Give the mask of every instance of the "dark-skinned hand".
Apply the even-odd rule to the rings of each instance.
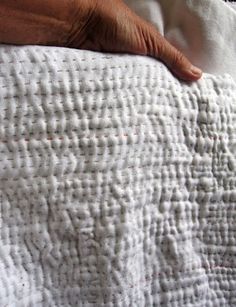
[[[192,65],[188,59],[162,36],[153,25],[135,14],[122,0],[16,0],[0,0],[0,43],[15,44],[25,45],[26,44],[59,46],[90,50],[102,52],[128,53],[151,56],[165,63],[175,76],[183,80],[190,81],[194,81],[200,78],[202,74],[201,70]]]

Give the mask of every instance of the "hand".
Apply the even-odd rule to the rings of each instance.
[[[176,49],[158,32],[154,26],[138,16],[124,4],[123,0],[96,0],[88,1],[82,0],[77,0],[77,9],[79,13],[83,12],[82,24],[80,18],[74,20],[72,30],[68,42],[68,46],[83,49],[107,52],[121,52],[152,56],[164,62],[175,75],[181,79],[188,81],[193,81],[199,79],[202,74],[201,70],[192,65],[184,55]]]
[[[142,19],[126,6],[122,0],[24,0],[0,0],[0,43],[15,44],[28,44],[41,45],[62,46],[106,52],[120,52],[151,56],[163,61],[176,76],[184,80],[191,81],[201,78],[202,72],[192,65],[183,54],[178,51],[169,43],[165,39],[156,29],[153,25]]]

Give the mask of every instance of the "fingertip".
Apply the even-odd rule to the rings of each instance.
[[[193,65],[190,67],[190,71],[192,75],[193,73],[193,75],[201,77],[202,75],[202,70],[199,68]]]
[[[188,69],[180,70],[175,70],[174,72],[178,78],[179,78],[185,81],[195,81],[199,80],[202,76],[203,73],[202,70],[197,67],[193,65],[191,65]]]

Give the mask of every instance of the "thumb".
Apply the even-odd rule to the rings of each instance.
[[[120,50],[122,45],[126,50],[123,51],[132,53],[152,56],[164,62],[172,72],[174,74],[179,78],[188,81],[194,81],[198,79],[202,76],[202,71],[193,65],[191,63],[182,53],[169,43],[158,31],[155,26],[138,16],[123,3],[123,14],[117,14],[122,16],[122,18],[118,18],[118,33],[120,33],[117,38],[116,42],[114,42],[113,46],[119,46]]]
[[[198,79],[202,76],[202,71],[191,63],[184,55],[167,41],[152,25],[146,24],[142,22],[141,27],[144,38],[147,55],[154,57],[163,61],[172,72],[179,78],[188,81],[194,81]]]

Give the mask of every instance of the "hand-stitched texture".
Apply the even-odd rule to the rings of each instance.
[[[177,81],[164,66],[153,59],[135,56],[102,54],[59,48],[35,47],[0,47],[0,200],[1,204],[0,227],[0,306],[9,306],[163,306],[236,306],[236,155],[236,86],[229,76],[215,77],[206,74],[199,82],[189,85]]]

